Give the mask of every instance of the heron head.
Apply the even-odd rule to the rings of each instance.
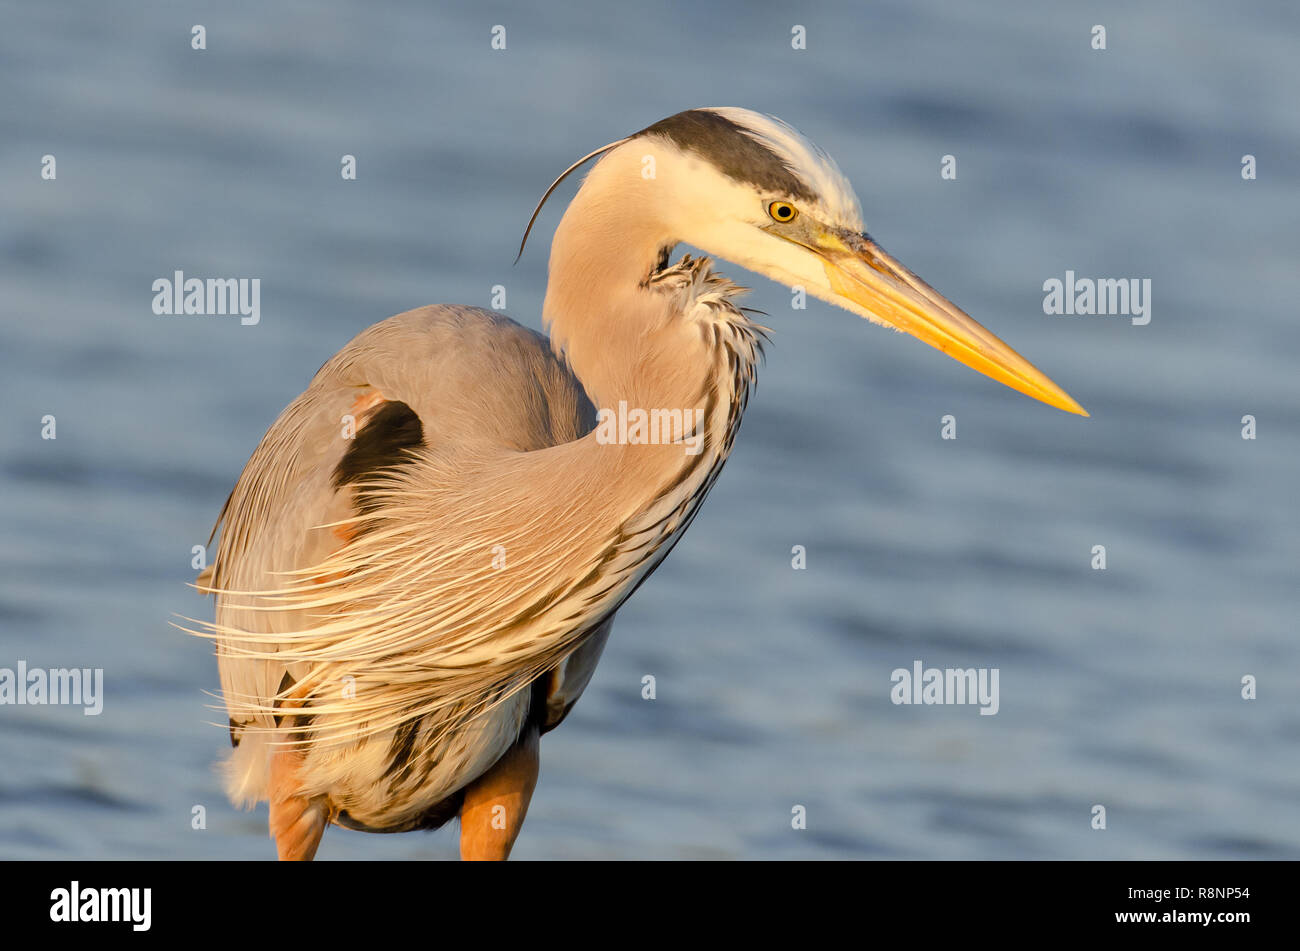
[[[787,124],[775,118],[740,108],[707,108],[681,112],[583,157],[562,174],[541,199],[524,235],[525,242],[543,204],[563,179],[591,158],[603,156],[582,190],[595,189],[596,198],[575,227],[602,226],[602,237],[617,242],[633,231],[661,251],[681,241],[884,325],[909,334],[1003,384],[1066,412],[1088,415],[1080,405],[1028,361],[888,254],[865,232],[859,202],[850,183],[827,154]]]
[[[740,108],[695,109],[666,118],[624,141],[624,150],[653,144],[654,176],[659,195],[657,208],[673,237],[794,288],[799,286],[815,296],[878,323],[912,335],[961,362],[1010,387],[1067,412],[1088,415],[1084,409],[1038,369],[892,257],[865,232],[859,202],[850,183],[827,154],[787,124],[775,118]]]

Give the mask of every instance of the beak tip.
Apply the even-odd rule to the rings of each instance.
[[[1090,417],[1090,413],[1069,395],[1058,389],[1056,393],[1052,394],[1054,398],[1041,400],[1064,412],[1086,418]]]
[[[1062,407],[1066,412],[1086,418],[1090,418],[1090,413],[1076,401],[1065,394],[1066,404]]]

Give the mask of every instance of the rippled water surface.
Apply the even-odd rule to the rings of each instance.
[[[204,693],[217,685],[210,647],[168,626],[174,615],[211,616],[190,589],[190,559],[261,433],[325,359],[365,325],[416,305],[447,301],[487,305],[492,285],[506,285],[511,315],[537,327],[553,208],[521,263],[510,263],[528,211],[556,172],[587,150],[692,105],[741,105],[784,116],[832,153],[857,187],[872,233],[904,261],[1049,372],[1094,414],[1069,418],[1000,387],[919,344],[817,302],[793,311],[786,289],[742,273],[775,336],[734,457],[684,542],[622,612],[596,679],[570,719],[543,744],[543,773],[517,857],[782,858],[1295,857],[1300,854],[1297,566],[1300,562],[1297,225],[1300,12],[1281,1],[1249,5],[1102,3],[1075,15],[1055,4],[821,3],[801,14],[809,49],[792,51],[786,5],[640,4],[581,13],[553,5],[279,3],[234,7],[179,3],[7,5],[0,14],[0,367],[5,406],[0,431],[0,665],[103,667],[107,698],[99,718],[68,707],[0,707],[0,857],[268,857],[264,813],[237,813],[223,799],[212,764],[227,742]],[[150,284],[173,273],[262,278],[262,323],[154,316]],[[1152,280],[1152,321],[1044,316],[1042,282],[1065,273]],[[913,665],[999,668],[1001,711],[892,705],[889,672]],[[321,857],[453,857],[454,832],[378,837],[331,829]],[[342,154],[358,156],[358,181],[340,181]],[[493,24],[507,25],[508,50],[489,50]],[[1108,27],[1108,50],[1089,49],[1093,23]],[[192,24],[207,26],[207,51],[189,49]],[[40,181],[42,155],[56,155],[58,180]],[[1107,806],[1107,831],[1089,829],[1093,804]],[[1258,700],[1240,699],[1242,676],[1258,677]],[[942,155],[957,157],[957,180],[938,177]],[[956,415],[958,439],[939,439],[943,415]],[[641,700],[643,675],[657,677],[658,700]],[[1258,159],[1258,181],[1239,175],[1245,153]],[[39,438],[44,415],[57,417],[57,440]],[[807,830],[791,830],[793,805],[807,807]],[[207,830],[190,829],[194,805],[207,807]],[[1107,546],[1107,570],[1089,567],[1096,544]],[[1258,439],[1240,438],[1245,414],[1257,417]],[[791,570],[794,545],[806,546],[807,570]]]

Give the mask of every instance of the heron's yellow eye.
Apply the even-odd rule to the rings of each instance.
[[[787,223],[793,220],[797,215],[797,211],[793,205],[787,202],[781,201],[774,201],[769,204],[768,209],[769,215],[776,221],[782,223]]]

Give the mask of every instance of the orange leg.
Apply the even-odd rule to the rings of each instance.
[[[283,750],[272,754],[269,789],[270,797],[269,827],[271,836],[276,840],[278,858],[282,861],[309,861],[313,859],[325,829],[331,818],[328,798],[321,796],[309,799],[296,794],[298,787],[296,775],[302,755],[299,751]]]
[[[532,728],[485,773],[466,788],[460,814],[461,821],[460,852],[463,860],[506,860],[522,826],[537,779],[539,767],[539,734],[536,728]]]

